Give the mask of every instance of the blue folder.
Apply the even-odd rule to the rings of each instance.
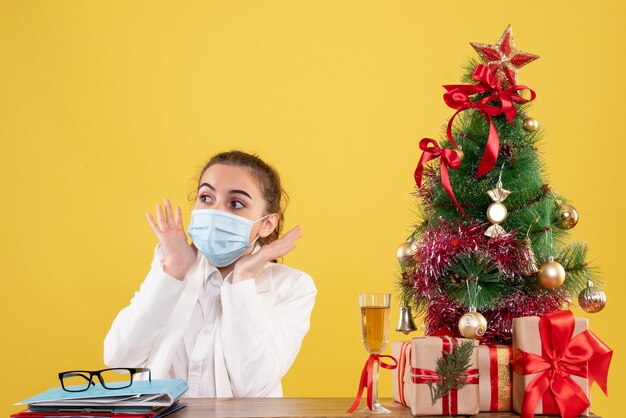
[[[60,387],[50,389],[15,404],[15,405],[28,404],[30,410],[36,411],[53,410],[85,410],[148,411],[159,407],[168,406],[174,403],[188,390],[188,386],[183,379],[153,379],[152,381],[142,380],[134,381],[131,387],[113,390],[106,389],[98,384],[85,391],[79,392],[69,392]]]

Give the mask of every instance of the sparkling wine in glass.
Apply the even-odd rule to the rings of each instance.
[[[389,335],[389,327],[390,303],[391,295],[384,293],[360,293],[359,299],[361,314],[361,319],[362,339],[366,350],[371,354],[381,354],[385,349],[388,343]],[[385,414],[392,412],[382,406],[378,400],[378,392],[379,362],[375,360],[372,389],[373,393],[372,400],[372,410],[365,408],[360,412],[367,413]]]

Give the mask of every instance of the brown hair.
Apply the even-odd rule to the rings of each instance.
[[[203,173],[210,167],[216,164],[220,164],[246,168],[251,174],[257,182],[264,196],[266,203],[267,214],[276,213],[280,216],[276,227],[272,233],[266,237],[259,237],[258,241],[260,245],[265,245],[274,241],[279,238],[284,222],[284,213],[289,200],[288,195],[282,187],[280,177],[278,171],[273,167],[266,163],[257,155],[250,154],[236,150],[219,153],[212,157],[205,165],[201,171],[198,180],[198,186]]]

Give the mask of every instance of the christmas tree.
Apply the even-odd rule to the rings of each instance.
[[[460,85],[445,85],[444,102],[456,112],[449,119],[444,141],[425,138],[419,144],[422,154],[415,171],[416,189],[415,195],[421,202],[422,214],[412,234],[397,250],[402,272],[399,282],[403,302],[423,317],[427,336],[443,328],[468,337],[482,337],[484,341],[510,344],[512,318],[554,312],[570,305],[574,296],[578,295],[580,306],[589,312],[600,310],[605,304],[605,294],[593,284],[599,280],[586,261],[587,246],[580,242],[567,242],[568,231],[579,221],[576,209],[545,180],[538,148],[542,130],[536,120],[529,116],[529,103],[535,99],[535,91],[518,83],[518,69],[539,57],[515,49],[510,25],[495,45],[471,43],[483,62],[471,62]]]

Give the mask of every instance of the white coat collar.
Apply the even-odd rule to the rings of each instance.
[[[262,269],[258,276],[254,278],[257,291],[257,293],[263,293],[271,290],[271,277],[272,279],[271,263],[268,262]],[[219,274],[217,267],[211,265],[203,254],[198,250],[198,258],[197,262],[200,266],[204,266],[204,270],[203,287],[205,287],[210,276],[215,273]],[[260,251],[261,247],[257,242],[251,254],[254,254]],[[232,278],[232,272],[222,279],[223,281],[230,282]]]

